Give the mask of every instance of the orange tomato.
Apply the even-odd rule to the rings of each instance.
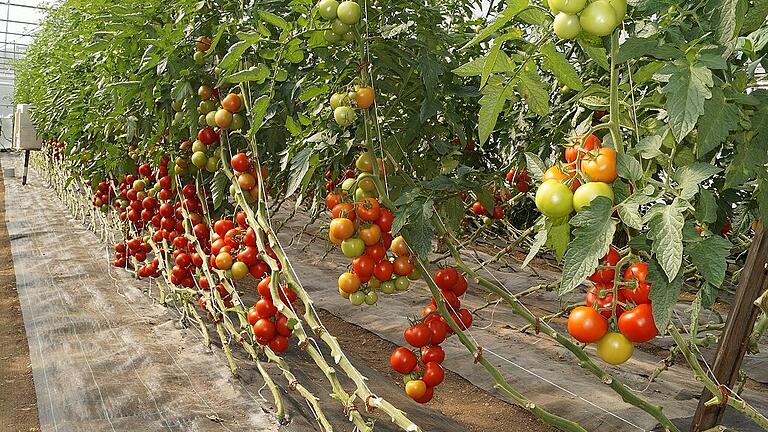
[[[600,148],[596,156],[592,155],[588,155],[581,163],[581,169],[582,173],[589,177],[590,181],[597,182],[611,183],[617,179],[616,158],[617,158],[616,151],[611,148]]]
[[[596,148],[600,148],[601,144],[600,138],[593,134],[591,134],[584,139],[583,140],[583,146],[581,143],[581,139],[570,145],[566,146],[565,154],[565,158],[567,162],[573,162],[577,159],[579,151],[583,149],[583,150],[590,151]]]
[[[411,262],[407,256],[399,256],[394,260],[393,265],[394,273],[400,276],[408,276],[413,272],[414,266]]]
[[[360,87],[357,91],[357,105],[359,108],[366,109],[370,108],[373,104],[375,95],[374,90],[370,87]]]
[[[402,236],[398,236],[392,240],[391,244],[390,249],[395,255],[400,256],[410,256],[409,250],[407,244],[405,240]]]
[[[238,176],[238,182],[240,186],[243,190],[249,190],[253,189],[256,184],[256,180],[251,174],[247,173],[243,173]]]
[[[226,110],[232,113],[236,113],[236,112],[240,111],[242,104],[239,95],[233,93],[229,93],[221,102],[222,107]]]
[[[361,283],[360,279],[356,274],[349,272],[345,272],[339,276],[338,281],[339,290],[350,294],[358,291],[360,287]]]
[[[553,179],[561,182],[562,183],[567,183],[571,180],[571,188],[573,192],[580,186],[580,182],[575,176],[575,172],[571,172],[567,174],[561,171],[561,169],[556,165],[551,167],[545,171],[542,182]]]
[[[381,236],[381,230],[379,226],[375,224],[371,224],[370,226],[360,229],[358,233],[359,238],[364,242],[366,246],[372,246],[380,242]]]
[[[405,387],[406,394],[414,400],[419,399],[423,397],[427,391],[427,386],[423,380],[419,379],[417,380],[412,380],[407,383]]]
[[[331,221],[329,230],[329,234],[331,237],[341,241],[345,240],[349,238],[354,234],[355,228],[354,223],[350,220],[346,218],[336,218]]]
[[[335,219],[340,217],[347,218],[354,222],[355,218],[356,218],[355,207],[352,203],[348,203],[340,203],[336,205],[332,208],[332,214]]]
[[[370,198],[364,198],[358,203],[356,208],[358,216],[363,220],[371,222],[375,221],[379,217],[380,213],[380,206],[376,198],[368,197]]]

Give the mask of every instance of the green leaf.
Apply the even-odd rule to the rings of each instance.
[[[764,164],[768,163],[768,154],[764,146],[765,140],[768,135],[758,134],[756,139],[738,143],[735,149],[734,155],[730,165],[726,168],[726,188],[739,186],[755,178],[759,174],[765,172]]]
[[[408,244],[417,256],[422,258],[426,258],[431,250],[432,243],[432,239],[434,235],[433,229],[430,221],[424,217],[424,213],[420,211],[410,217],[409,223],[404,227],[403,232],[405,238]]]
[[[619,64],[631,59],[637,59],[646,55],[658,46],[658,39],[654,38],[631,37],[627,39],[620,45],[619,54],[616,60]]]
[[[262,10],[258,11],[260,17],[266,22],[276,27],[280,28],[284,30],[288,30],[292,27],[286,20],[272,13]]]
[[[494,197],[485,187],[476,187],[474,190],[478,200],[488,212],[491,212],[495,204]]]
[[[484,87],[493,71],[496,67],[501,51],[504,42],[515,36],[513,33],[508,33],[500,37],[494,39],[494,43],[489,52],[484,63],[481,77],[480,88]]]
[[[681,167],[676,170],[674,174],[674,178],[677,182],[680,189],[680,197],[684,199],[689,199],[696,195],[699,189],[700,183],[723,170],[708,163],[698,162],[692,164]]]
[[[220,208],[225,198],[229,192],[229,186],[231,183],[229,179],[223,170],[218,170],[214,175],[212,182],[211,189],[211,193],[213,204],[214,210]]]
[[[593,46],[579,38],[578,44],[587,55],[589,57],[596,62],[598,66],[607,71],[611,70],[610,69],[610,63],[609,65],[607,54],[605,48]]]
[[[549,114],[549,94],[544,88],[539,75],[534,72],[524,72],[519,75],[520,79],[518,83],[517,90],[525,99],[530,109],[535,113],[542,116]]]
[[[714,235],[702,241],[687,244],[685,249],[691,260],[698,270],[704,279],[715,287],[720,287],[723,283],[727,266],[726,258],[730,253],[732,245],[728,240],[718,235]]]
[[[217,46],[228,26],[228,25],[224,24],[219,27],[216,34],[212,40],[209,49],[205,51],[206,57],[212,54],[216,50]]]
[[[715,36],[720,45],[727,47],[730,52],[735,46],[737,34],[737,19],[736,15],[738,0],[717,0],[714,2],[710,2],[710,6],[714,3],[712,18],[712,22],[715,27]]]
[[[712,192],[706,189],[701,189],[699,195],[695,208],[695,215],[698,221],[705,223],[714,223],[717,219],[717,210],[718,208],[715,196]]]
[[[473,39],[461,48],[463,50],[478,43],[483,41],[488,38],[503,27],[519,13],[528,7],[528,0],[511,0],[507,2],[507,6],[489,26],[480,31],[480,33]]]
[[[751,33],[759,28],[765,21],[768,16],[768,0],[754,0],[752,6],[745,15],[740,34],[745,35]]]
[[[662,137],[658,135],[654,135],[645,137],[639,141],[635,148],[639,154],[643,159],[652,159],[663,154],[660,149],[662,145]]]
[[[666,97],[666,107],[668,114],[670,127],[678,142],[682,141],[694,127],[700,115],[704,114],[704,101],[712,96],[710,89],[713,85],[713,81],[711,71],[705,67],[698,65],[692,65],[684,60],[678,60],[673,63],[670,72],[672,77],[661,91]]]
[[[557,51],[554,44],[549,42],[540,47],[540,52],[544,55],[543,68],[548,70],[553,73],[558,80],[563,84],[574,90],[579,91],[583,90],[583,83],[578,73],[572,65],[563,54]]]
[[[528,253],[521,266],[521,268],[527,267],[530,262],[537,255],[541,248],[546,243],[548,236],[548,232],[546,228],[542,227],[535,236]]]
[[[265,64],[258,64],[247,69],[222,77],[221,82],[222,84],[231,83],[238,83],[254,81],[260,84],[265,82],[270,75],[270,70]]]
[[[463,77],[480,76],[483,72],[484,68],[487,63],[488,55],[485,55],[477,58],[452,70],[453,74]],[[507,54],[502,51],[500,51],[493,65],[492,73],[497,73],[514,72],[514,64]]]
[[[313,153],[313,147],[305,147],[291,159],[289,173],[290,171],[289,181],[287,187],[286,196],[291,196],[300,186],[302,181],[310,166],[310,159]]]
[[[652,310],[655,324],[661,335],[665,334],[674,308],[678,300],[679,294],[682,288],[683,282],[682,272],[669,283],[659,265],[655,259],[650,259],[647,280],[651,282],[650,299],[653,306]]]
[[[768,178],[760,178],[758,180],[757,187],[755,193],[755,198],[758,203],[759,216],[761,221],[765,224],[768,223]]]
[[[260,35],[257,34],[251,35],[244,40],[239,41],[230,46],[228,51],[217,66],[223,70],[231,70],[232,67],[235,66],[245,52],[259,40]]]
[[[511,84],[505,86],[501,83],[492,82],[485,86],[482,91],[483,96],[479,102],[480,106],[478,124],[480,144],[481,146],[486,142],[493,131],[497,122],[499,115],[503,109],[508,98],[512,95],[513,91]]]
[[[546,245],[555,255],[558,261],[562,260],[568,248],[570,237],[570,226],[568,223],[568,218],[566,217],[561,219],[553,220],[547,217],[546,224],[547,237],[546,240]]]
[[[632,182],[637,181],[643,178],[643,171],[640,162],[635,158],[629,155],[620,152],[617,156],[617,171],[619,176]]]
[[[260,129],[264,120],[271,99],[267,95],[263,95],[255,100],[252,105],[251,110],[251,128],[248,134],[250,136],[254,136],[256,132]]]
[[[685,206],[679,199],[675,199],[671,205],[656,205],[646,214],[644,222],[648,224],[649,229],[647,235],[652,242],[652,250],[669,279],[674,279],[680,271],[683,255],[683,246],[682,231],[685,221],[683,214]]]
[[[738,127],[739,113],[738,107],[732,104],[726,102],[725,98],[722,91],[719,87],[712,88],[712,97],[704,102],[704,114],[699,118],[697,127],[698,133],[698,140],[696,146],[696,154],[698,158],[701,158],[709,153],[725,141],[729,134]]]
[[[561,296],[572,291],[588,277],[597,268],[600,259],[607,253],[616,229],[616,223],[611,217],[612,202],[607,197],[597,196],[591,204],[572,218],[570,223],[574,227],[574,238],[570,243],[564,258],[562,277],[559,293]]]
[[[545,172],[547,168],[543,161],[535,153],[525,152],[526,163],[527,169],[530,175],[537,181],[542,181]]]

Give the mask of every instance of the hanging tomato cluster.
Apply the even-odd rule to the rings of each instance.
[[[362,10],[357,2],[349,0],[345,0],[340,3],[335,0],[321,0],[317,6],[320,16],[324,19],[331,22],[331,27],[324,32],[325,39],[330,43],[349,43],[354,41],[356,37],[355,33],[357,25],[361,18]]]
[[[139,263],[144,263],[147,259],[148,255],[151,251],[151,247],[141,237],[136,237],[124,242],[117,243],[114,247],[115,257],[113,264],[116,267],[124,267],[128,266],[128,258],[133,257]],[[159,274],[158,270],[159,262],[156,257],[153,261],[138,268],[139,277],[157,277]]]
[[[391,232],[394,216],[390,210],[380,204],[376,185],[372,177],[374,158],[366,152],[361,154],[356,161],[356,167],[361,173],[356,178],[353,170],[346,170],[340,189],[336,191],[338,181],[332,180],[333,174],[326,174],[326,178],[330,178],[326,186],[331,190],[326,198],[326,204],[333,217],[329,227],[329,238],[332,243],[339,246],[345,256],[352,259],[351,270],[340,275],[338,279],[339,294],[350,301],[354,305],[374,305],[378,300],[378,290],[387,295],[406,290],[410,284],[409,277],[418,278],[410,258],[410,252],[402,236],[392,239]],[[377,159],[382,174],[384,170],[383,162]]]
[[[114,196],[112,189],[110,185],[107,181],[102,181],[98,183],[92,199],[92,203],[94,207],[99,208],[105,208],[109,205],[111,201]]]
[[[543,177],[543,182],[539,187],[535,196],[535,203],[540,212],[549,218],[560,218],[570,215],[574,210],[578,212],[584,209],[598,196],[604,196],[613,202],[614,195],[611,183],[618,178],[616,166],[616,152],[613,148],[601,147],[601,140],[593,134],[585,138],[583,145],[578,141],[568,146],[565,153],[566,162],[555,165],[547,169]],[[583,185],[579,178],[586,179]]]
[[[392,369],[404,375],[405,388],[406,394],[418,403],[427,403],[433,398],[434,388],[444,380],[445,372],[441,364],[446,356],[440,344],[454,331],[438,311],[436,299],[432,298],[432,303],[424,308],[421,319],[413,321],[404,332],[404,339],[413,349],[402,346],[395,349],[389,358]],[[466,278],[453,267],[446,267],[437,271],[433,277],[435,284],[440,288],[441,296],[454,323],[464,331],[472,325],[473,319],[470,311],[462,307],[459,299],[466,291],[468,286]]]
[[[237,182],[245,197],[246,201],[250,203],[258,200],[260,191],[258,187],[258,174],[257,169],[247,154],[243,152],[239,152],[232,157],[230,162],[231,166],[235,173]],[[235,185],[230,185],[230,194],[235,197],[236,194]],[[263,179],[266,178],[267,173],[265,168],[261,166],[261,175]]]
[[[272,351],[278,354],[283,352],[289,347],[289,339],[293,332],[294,323],[291,323],[287,317],[279,312],[273,303],[270,287],[271,276],[267,276],[258,283],[257,290],[261,297],[248,311],[247,317],[257,342],[262,345],[268,345]],[[287,305],[292,304],[297,297],[287,284],[283,284],[278,289],[281,301]]]
[[[627,0],[577,0],[549,0],[548,3],[555,17],[553,24],[555,34],[562,39],[572,39],[578,36],[582,30],[596,36],[606,36],[612,33],[621,23],[626,15],[627,5]]]
[[[584,343],[597,343],[597,352],[599,357],[609,364],[618,365],[628,360],[633,352],[633,343],[643,343],[652,340],[658,333],[653,317],[651,302],[649,298],[651,285],[647,280],[648,265],[644,262],[633,263],[625,270],[621,288],[614,287],[616,265],[620,259],[619,253],[611,245],[608,254],[600,260],[600,268],[588,278],[594,285],[588,288],[585,298],[585,306],[576,307],[570,313],[567,324],[568,333],[577,340]],[[614,317],[618,331],[609,331]]]
[[[530,188],[531,184],[531,180],[528,172],[523,169],[518,172],[515,168],[511,168],[508,172],[505,177],[506,181],[514,185],[516,190],[521,193],[526,193]]]
[[[334,120],[342,127],[350,126],[358,118],[353,108],[364,109],[368,109],[373,106],[375,99],[375,93],[372,87],[355,85],[354,90],[350,90],[346,92],[338,92],[333,94],[330,98],[329,103],[330,107],[333,111]]]
[[[245,213],[241,211],[236,216],[236,223],[229,219],[221,219],[214,222],[211,236],[210,257],[210,267],[227,271],[229,275],[236,280],[244,279],[249,274],[258,279],[262,278],[270,271],[270,267],[260,258],[260,252],[257,246],[257,238],[254,229],[248,226]],[[266,244],[265,251],[271,257],[276,259],[275,252]]]

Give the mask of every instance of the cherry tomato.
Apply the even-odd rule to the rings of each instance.
[[[625,336],[620,333],[615,332],[611,332],[606,334],[603,338],[598,341],[597,346],[597,355],[604,361],[612,365],[618,365],[627,361],[632,355],[634,348],[632,342],[628,340]]]
[[[332,208],[331,213],[334,218],[338,218],[343,217],[348,219],[353,222],[355,221],[356,217],[355,206],[351,203],[339,203]]]
[[[613,284],[615,276],[615,266],[621,258],[618,252],[613,246],[609,246],[609,249],[606,255],[600,260],[599,265],[605,268],[598,268],[593,274],[588,277],[588,279],[596,283]]]
[[[472,206],[471,209],[474,214],[479,215],[484,215],[488,213],[480,201],[476,201]]]
[[[377,262],[374,268],[374,275],[378,280],[383,282],[388,281],[391,277],[394,270],[392,263],[385,259]]]
[[[442,363],[445,358],[445,352],[440,346],[422,347],[422,362],[425,364],[432,362],[438,363]],[[443,325],[438,321],[434,321],[441,325]]]
[[[404,337],[406,341],[412,346],[419,348],[423,347],[427,345],[431,342],[432,332],[430,328],[427,324],[423,323],[419,323],[407,328],[404,332]]]
[[[611,183],[617,179],[616,160],[617,155],[615,149],[605,147],[599,149],[597,155],[587,155],[581,163],[581,171],[593,182]],[[599,3],[605,3],[605,0],[599,0],[589,6]]]
[[[285,352],[289,346],[289,341],[288,337],[280,335],[276,335],[268,344],[271,350],[278,354]]]
[[[357,106],[362,109],[368,109],[373,105],[375,96],[374,90],[370,87],[362,87],[357,90]]]
[[[356,210],[359,217],[363,220],[371,222],[375,221],[380,215],[380,206],[377,199],[368,197],[370,198],[363,198],[356,206]]]
[[[358,230],[358,234],[359,238],[363,241],[366,246],[372,246],[379,243],[382,235],[381,230],[378,225],[372,224],[366,227],[362,227]]]
[[[650,304],[641,304],[627,311],[619,317],[618,324],[619,331],[632,342],[639,343],[647,342],[655,338],[658,333],[654,320],[652,312],[652,308]]]
[[[543,182],[553,179],[566,184],[570,184],[571,191],[575,191],[580,186],[580,182],[576,177],[576,172],[572,170],[566,173],[561,170],[559,166],[553,166],[546,170],[542,179]]]
[[[355,274],[350,272],[346,272],[339,276],[338,281],[337,280],[339,289],[347,293],[351,294],[356,292],[359,290],[361,283],[360,278]]]
[[[574,143],[566,147],[565,154],[565,158],[567,162],[575,162],[578,157],[578,153],[582,150],[587,151],[593,151],[596,147],[600,149],[601,143],[601,139],[592,133],[583,140],[583,144],[578,140]]]
[[[648,264],[644,262],[638,262],[630,265],[625,271],[623,277],[625,281],[633,280],[637,281],[637,288],[632,288],[628,287],[623,290],[625,297],[633,302],[637,305],[650,303],[649,297],[652,284],[647,282],[646,281],[648,270]]]
[[[424,369],[422,379],[428,387],[432,387],[436,386],[442,383],[445,377],[445,372],[443,368],[439,363],[435,362],[424,363]]]
[[[374,222],[380,227],[383,232],[389,232],[391,229],[394,217],[391,211],[387,209],[382,207],[380,211],[379,217]]]
[[[430,340],[430,345],[437,345],[443,342],[447,336],[447,332],[445,327],[443,323],[437,320],[430,320],[427,324],[432,333]]]
[[[433,391],[433,387],[427,387],[426,391],[421,397],[413,399],[418,403],[423,404],[428,403],[432,399],[434,394]]]
[[[396,258],[393,262],[393,271],[396,275],[401,276],[408,276],[413,272],[414,266],[410,261],[409,257],[405,256],[401,256]]]
[[[595,286],[588,287],[585,299],[586,307],[595,308],[596,305],[598,310],[606,319],[609,319],[613,312],[613,294],[612,290],[613,284],[604,284],[600,283]],[[616,309],[617,316],[621,316],[624,311],[621,305],[617,304]],[[624,301],[622,290],[618,290],[618,296],[620,302]]]
[[[598,312],[590,307],[580,306],[573,309],[570,314],[567,323],[567,327],[569,334],[577,340],[584,343],[589,343],[596,342],[602,338],[608,330],[608,321]]]
[[[415,354],[405,347],[397,347],[392,353],[390,357],[390,364],[393,370],[402,374],[407,374],[413,371],[417,364],[417,358]]]
[[[406,256],[410,255],[410,253],[407,244],[402,236],[398,236],[391,241],[390,249],[395,255],[400,256]]]
[[[371,257],[365,255],[361,255],[356,258],[352,261],[352,268],[354,273],[358,276],[360,280],[364,282],[369,280],[373,274],[374,267],[375,263]]]
[[[419,399],[423,397],[427,391],[427,387],[426,383],[422,380],[418,379],[419,380],[412,380],[407,383],[405,387],[406,394],[414,400]]]
[[[538,189],[536,193],[535,200],[536,205],[540,212],[550,218],[557,218],[569,215],[573,210],[573,194],[567,186],[560,182],[554,179],[545,181]]]
[[[353,222],[346,218],[336,218],[331,221],[329,231],[329,235],[335,239],[342,241],[347,239],[351,237],[354,232],[355,228]]]
[[[360,256],[364,253],[366,249],[366,245],[361,239],[357,238],[350,238],[341,242],[342,253],[346,256],[350,258],[355,258]]]
[[[374,245],[365,247],[365,255],[369,256],[376,262],[381,261],[386,255],[386,249],[383,244],[379,243]]]
[[[269,298],[262,298],[255,304],[254,308],[259,318],[270,318],[277,314],[277,309]]]
[[[256,338],[259,343],[265,344],[271,340],[275,335],[276,329],[274,324],[268,319],[260,318],[253,326],[253,331]]]
[[[463,275],[459,275],[457,279],[457,281],[453,288],[454,293],[458,296],[459,296],[463,295],[466,291],[468,287],[468,284],[466,279]]]
[[[440,289],[447,290],[453,290],[459,278],[459,274],[455,268],[451,267],[446,267],[437,271],[434,278],[435,282]]]

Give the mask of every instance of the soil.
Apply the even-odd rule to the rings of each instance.
[[[472,432],[505,432],[510,430],[509,425],[515,424],[515,431],[523,432],[532,431],[556,431],[548,426],[520,407],[506,402],[477,387],[459,375],[447,370],[445,381],[436,388],[436,397],[430,402],[429,407],[451,418]],[[397,346],[356,325],[349,323],[325,310],[319,309],[318,312],[322,321],[327,329],[336,336],[346,352],[354,357],[367,360],[367,366],[389,377],[399,387],[403,387],[401,376],[391,370],[387,356],[380,353],[391,353]]]
[[[29,431],[40,431],[28,344],[17,292],[15,275],[6,221],[3,178],[0,176],[0,429],[7,432]]]

